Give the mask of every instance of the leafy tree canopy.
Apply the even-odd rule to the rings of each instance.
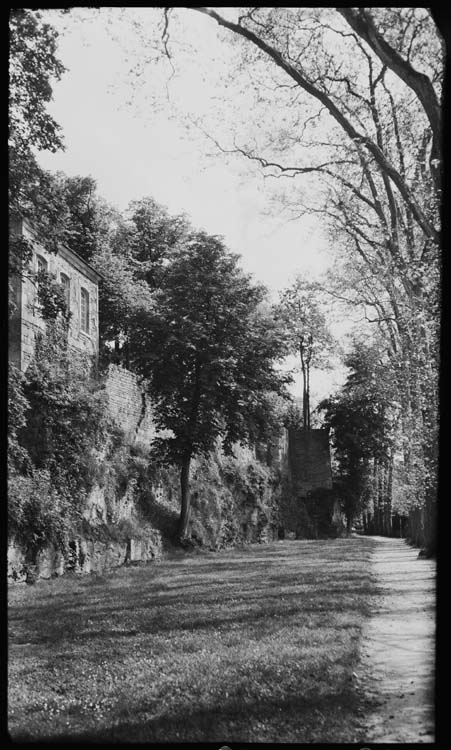
[[[167,444],[173,446],[173,456],[179,458],[188,450],[194,453],[211,451],[216,437],[223,435],[227,445],[249,437],[247,418],[258,403],[258,395],[270,390],[283,391],[283,377],[274,369],[274,361],[285,352],[274,317],[260,314],[259,308],[265,296],[264,287],[253,285],[238,265],[238,257],[227,252],[221,239],[201,232],[194,232],[165,271],[155,297],[155,308],[141,324],[137,323],[131,335],[134,363],[149,380],[158,402],[158,415],[160,426],[172,430],[175,436]]]
[[[46,110],[46,105],[52,98],[51,79],[59,80],[65,69],[56,56],[57,33],[50,25],[42,22],[40,13],[29,9],[12,9],[10,17],[10,57],[9,142],[15,152],[28,152],[30,147],[45,150],[55,151],[62,147],[60,127]]]
[[[60,127],[47,111],[46,106],[52,97],[52,82],[60,79],[65,69],[56,56],[57,33],[49,24],[43,23],[40,12],[29,9],[13,9],[10,14],[9,33],[10,52],[9,61],[9,207],[12,230],[16,220],[22,217],[29,219],[49,250],[55,250],[54,238],[56,219],[59,213],[58,197],[54,193],[51,176],[39,167],[35,157],[35,150],[46,150],[55,151],[63,147]],[[29,243],[13,233],[10,239],[10,272],[22,274],[26,271],[31,255]]]
[[[128,220],[126,242],[131,256],[135,264],[137,277],[146,281],[151,287],[155,287],[158,283],[159,274],[164,264],[169,261],[179,242],[183,240],[191,230],[187,217],[183,215],[171,215],[166,208],[149,196],[140,200],[131,202],[126,213]]]
[[[227,252],[221,239],[202,232],[192,232],[161,274],[160,287],[155,294],[155,308],[137,318],[130,332],[133,365],[148,381],[155,406],[156,421],[159,428],[171,431],[170,435],[157,441],[156,448],[181,466],[182,501],[179,533],[184,536],[189,518],[189,469],[192,456],[209,453],[220,439],[229,453],[234,443],[249,441],[257,437],[264,402],[268,408],[267,392],[283,393],[287,377],[276,371],[275,362],[286,353],[284,341],[274,317],[261,311],[266,289],[252,283],[239,267],[238,257]]]

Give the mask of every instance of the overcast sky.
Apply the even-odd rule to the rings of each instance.
[[[185,212],[196,227],[224,236],[227,246],[241,255],[244,269],[275,291],[289,285],[297,273],[316,274],[328,261],[326,245],[319,226],[307,220],[290,221],[274,212],[272,216],[267,215],[272,183],[256,172],[246,180],[242,175],[243,164],[225,162],[223,158],[204,160],[205,145],[188,138],[186,130],[163,109],[157,113],[143,102],[127,107],[132,93],[127,72],[131,59],[124,53],[126,28],[119,22],[108,25],[102,12],[86,9],[78,10],[73,21],[68,14],[61,20],[55,12],[45,14],[60,32],[58,55],[68,70],[54,86],[54,100],[48,107],[62,128],[66,147],[65,152],[40,154],[39,159],[44,168],[63,171],[70,175],[92,175],[97,181],[99,194],[123,210],[131,200],[151,196],[174,212]],[[195,17],[196,24],[203,23],[207,31],[206,42],[217,59],[223,46],[216,39],[215,24],[209,19]],[[184,86],[191,98],[197,94],[207,96],[192,76]],[[78,20],[83,11],[88,21]],[[112,36],[122,40],[119,45]]]

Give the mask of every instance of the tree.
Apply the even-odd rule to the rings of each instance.
[[[143,279],[151,287],[157,287],[159,275],[165,263],[169,262],[179,243],[186,237],[190,230],[190,223],[185,215],[171,215],[165,207],[149,196],[137,201],[133,201],[129,204],[127,212],[129,233],[127,237],[131,255],[135,264],[138,277]]]
[[[45,175],[36,162],[34,150],[46,150],[55,151],[63,147],[59,126],[47,111],[46,106],[52,97],[52,80],[59,80],[65,69],[56,56],[57,33],[50,25],[42,22],[40,12],[27,9],[13,9],[10,14],[9,97],[9,190],[10,210],[13,218],[24,215],[39,221],[39,211],[35,211],[35,197],[45,186]]]
[[[283,291],[280,296],[280,302],[277,311],[288,332],[292,351],[300,355],[303,384],[303,429],[310,429],[311,423],[310,394],[310,372],[312,367],[327,366],[332,347],[333,339],[327,327],[325,316],[319,304],[316,285],[298,278],[295,283],[289,288]]]
[[[240,145],[235,134],[232,148],[219,147],[223,152],[240,154],[257,164],[269,175],[290,178],[290,191],[282,194],[286,204],[291,201],[295,216],[314,212],[327,220],[337,246],[345,245],[350,262],[359,272],[355,289],[363,303],[373,308],[372,318],[384,333],[394,368],[401,367],[404,443],[408,444],[419,434],[422,440],[413,460],[406,450],[406,459],[423,465],[420,491],[428,520],[428,546],[432,547],[437,485],[439,312],[440,282],[441,115],[440,105],[444,53],[442,41],[428,8],[363,9],[255,8],[220,13],[208,8],[189,8],[211,18],[235,38],[236,60],[236,82],[245,72],[248,90],[255,91],[252,132]],[[304,190],[307,200],[291,187],[294,179],[310,180]],[[283,121],[274,121],[274,109],[283,110]],[[265,107],[270,114],[265,121]]]
[[[55,251],[58,241],[55,218],[60,212],[61,203],[53,188],[51,176],[39,167],[35,155],[37,149],[55,151],[63,147],[59,126],[47,111],[46,106],[52,97],[52,80],[59,80],[65,69],[56,56],[57,33],[50,25],[42,22],[41,13],[27,9],[12,9],[10,13],[9,34],[10,49],[9,62],[9,123],[8,144],[9,166],[9,205],[10,229],[8,267],[9,275],[9,310],[15,309],[14,279],[32,273],[29,266],[32,255],[30,242],[15,232],[16,222],[24,217],[30,220],[39,238],[44,241],[48,250]]]
[[[392,45],[387,40],[392,25],[382,14],[381,22],[385,27],[385,35],[377,30],[376,23],[370,11],[361,8],[357,13],[343,9],[339,10],[355,33],[348,33],[330,14],[331,9],[322,10],[295,8],[288,13],[276,8],[255,8],[241,14],[236,23],[210,8],[198,7],[189,9],[209,16],[221,26],[250,43],[268,60],[293,81],[294,88],[298,88],[320,103],[354,145],[357,153],[364,153],[397,191],[414,219],[429,239],[438,241],[438,231],[434,223],[435,217],[429,217],[422,207],[422,202],[415,194],[415,190],[395,164],[389,153],[359,117],[361,113],[356,107],[349,110],[346,101],[349,95],[359,97],[354,88],[354,80],[343,73],[343,65],[338,63],[324,49],[325,36],[330,29],[343,38],[352,37],[359,54],[367,54],[361,42],[371,42],[371,49],[383,70],[389,65],[419,100],[429,122],[433,122],[434,141],[433,148],[435,156],[431,165],[435,178],[435,185],[439,190],[441,159],[439,151],[440,122],[436,120],[440,107],[436,89],[440,84],[440,72],[435,65],[430,75],[418,73],[409,60],[403,59],[403,44],[408,45],[408,55],[412,50],[415,36],[419,35],[421,24],[423,35],[429,33],[429,43],[436,43],[434,23],[425,8],[421,18],[407,19]],[[317,170],[327,172],[328,165],[317,165],[300,171],[309,172]],[[278,166],[268,160],[260,159],[262,166]],[[296,165],[280,169],[296,174]],[[405,28],[414,24],[414,30],[408,35]],[[395,48],[401,43],[401,52]],[[310,46],[310,54],[304,53]],[[323,62],[323,72],[319,69]]]
[[[60,210],[54,221],[59,224],[59,231],[62,242],[90,264],[94,256],[104,244],[110,241],[113,227],[120,221],[120,213],[110,206],[97,195],[97,188],[96,181],[90,176],[69,176],[62,172],[49,175],[49,187],[55,196],[60,196]]]
[[[234,443],[257,439],[258,413],[262,401],[271,390],[282,394],[287,377],[276,370],[274,362],[286,352],[274,318],[260,311],[266,293],[263,287],[254,285],[238,266],[238,257],[227,252],[221,239],[201,232],[192,232],[161,276],[161,287],[156,291],[154,311],[141,314],[135,321],[131,334],[132,365],[147,379],[155,408],[156,423],[159,428],[170,431],[170,436],[160,438],[155,444],[160,453],[180,466],[181,504],[179,535],[182,539],[187,533],[190,507],[189,485],[190,465],[193,456],[210,453],[219,439],[229,453]]]
[[[378,533],[391,534],[391,504],[393,465],[393,449],[396,425],[399,412],[386,370],[387,364],[381,361],[377,348],[356,342],[353,350],[346,359],[346,365],[350,370],[346,383],[338,394],[323,401],[318,408],[325,413],[325,424],[332,432],[332,442],[338,467],[338,479],[336,483],[346,516],[348,532],[357,513],[362,512],[368,506],[369,496],[373,497],[373,510],[376,520]]]
[[[401,373],[403,410],[403,442],[409,445],[414,435],[422,435],[416,458],[423,466],[420,494],[430,517],[434,518],[437,487],[439,313],[440,288],[441,108],[444,49],[433,15],[428,8],[228,8],[220,11],[202,6],[183,9],[165,8],[155,29],[160,36],[159,54],[171,70],[171,83],[186,66],[177,34],[190,34],[181,22],[183,13],[201,14],[219,26],[221,40],[234,49],[228,72],[220,71],[214,105],[197,114],[197,99],[184,105],[189,118],[224,155],[238,156],[261,168],[266,177],[285,178],[289,187],[284,190],[282,178],[276,183],[282,209],[294,218],[313,213],[325,220],[336,248],[343,247],[355,286],[345,290],[382,332],[381,347],[392,359],[393,372]],[[197,55],[197,39],[192,39],[191,56]],[[156,45],[148,45],[152,62]],[[211,70],[201,71],[212,82]]]
[[[124,214],[119,214],[93,194],[90,199],[92,216],[91,235],[95,240],[92,249],[91,262],[101,275],[99,286],[100,305],[99,324],[100,342],[104,347],[105,356],[119,357],[130,367],[134,361],[131,350],[130,330],[138,316],[154,306],[154,293],[160,283],[160,278],[182,240],[189,233],[190,224],[184,215],[171,215],[165,207],[150,197],[131,202]],[[114,352],[110,347],[114,341]]]
[[[46,110],[46,105],[52,98],[51,78],[59,80],[65,69],[61,62],[55,57],[57,33],[50,25],[41,22],[41,13],[27,9],[12,9],[10,16],[10,49],[9,134],[11,147],[16,151],[34,147],[40,150],[56,150],[62,146],[59,126]]]

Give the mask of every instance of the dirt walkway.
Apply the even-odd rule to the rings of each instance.
[[[435,659],[435,561],[418,558],[418,550],[410,547],[403,540],[373,537],[378,543],[372,560],[380,588],[380,594],[374,598],[374,616],[370,618],[364,635],[362,651],[362,664],[357,676],[365,699],[363,738],[365,742],[428,743],[434,742],[434,681]]]

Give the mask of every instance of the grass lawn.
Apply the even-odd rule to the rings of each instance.
[[[36,584],[11,586],[9,593],[9,732],[14,741],[71,740],[81,742],[258,742],[299,743],[356,741],[361,698],[353,673],[358,661],[359,638],[374,587],[368,564],[374,542],[367,537],[324,541],[286,541],[235,550],[179,556],[152,565],[120,569],[107,576],[66,577]]]

